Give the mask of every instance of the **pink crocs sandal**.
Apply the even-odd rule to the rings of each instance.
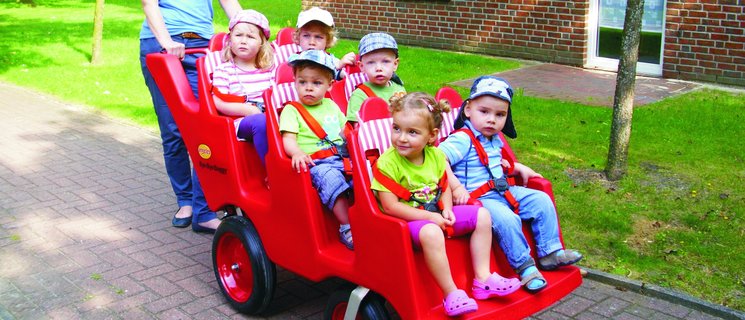
[[[520,280],[516,278],[505,278],[496,273],[492,273],[484,284],[476,279],[473,280],[472,292],[475,299],[482,300],[490,298],[494,296],[504,296],[512,293],[516,291],[520,288],[521,284]]]
[[[443,304],[446,314],[451,317],[459,316],[467,313],[474,312],[478,310],[478,306],[475,300],[469,298],[465,291],[459,289],[452,292],[444,299]]]

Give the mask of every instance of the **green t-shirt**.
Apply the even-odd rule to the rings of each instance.
[[[362,104],[368,97],[365,92],[358,88],[353,91],[349,99],[347,109],[347,119],[350,121],[358,121],[357,116]],[[380,86],[367,82],[363,83],[366,85],[379,97],[387,102],[396,92],[407,92],[403,86],[391,81],[389,81],[387,86]]]
[[[424,161],[422,165],[415,165],[398,153],[395,147],[391,147],[382,154],[377,161],[377,167],[382,173],[398,183],[403,187],[413,193],[415,198],[423,202],[427,202],[432,201],[437,194],[438,190],[438,183],[445,173],[447,162],[445,154],[440,150],[432,146],[426,146],[424,150]],[[371,184],[371,190],[391,192],[381,184],[374,178]],[[420,206],[415,201],[404,202],[413,207]]]
[[[331,148],[329,144],[319,139],[304,120],[294,106],[287,104],[281,114],[279,122],[279,128],[281,132],[287,132],[296,133],[298,145],[302,151],[309,155],[321,150]],[[336,145],[343,145],[343,141],[342,132],[347,121],[344,115],[336,104],[330,99],[324,98],[320,105],[312,106],[303,105],[306,109],[316,120],[322,127],[327,134],[329,139]]]

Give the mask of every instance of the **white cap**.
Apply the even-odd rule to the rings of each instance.
[[[316,7],[311,7],[310,9],[303,11],[298,15],[297,28],[300,28],[306,24],[312,21],[318,21],[332,28],[334,25],[333,17],[329,11]]]

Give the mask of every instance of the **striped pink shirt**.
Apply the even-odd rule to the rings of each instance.
[[[214,87],[224,94],[241,95],[246,95],[249,101],[263,102],[262,93],[273,85],[274,79],[275,67],[273,66],[267,69],[259,69],[247,71],[242,69],[229,61],[221,64],[213,71],[213,83]]]

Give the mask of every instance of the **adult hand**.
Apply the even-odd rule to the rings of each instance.
[[[164,44],[162,44],[163,48],[166,52],[166,53],[178,56],[181,59],[183,59],[185,55],[185,45],[182,43],[176,42],[170,39],[167,39]]]

